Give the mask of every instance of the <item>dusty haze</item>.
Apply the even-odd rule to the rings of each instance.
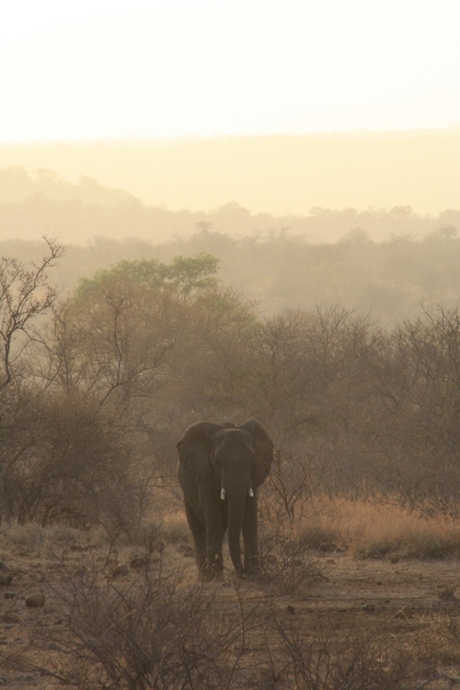
[[[178,139],[125,140],[5,145],[0,146],[0,167],[21,166],[30,169],[47,168],[76,183],[82,175],[92,177],[104,186],[121,189],[132,194],[148,205],[165,205],[170,209],[210,210],[235,201],[253,213],[307,215],[315,207],[339,210],[350,208],[360,210],[410,205],[417,213],[436,215],[448,209],[460,209],[460,129],[446,130],[343,135],[333,134],[297,136],[289,135]]]

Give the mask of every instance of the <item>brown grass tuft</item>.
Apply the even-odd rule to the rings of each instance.
[[[314,502],[310,515],[302,519],[296,531],[296,539],[306,547],[319,550],[345,549],[356,558],[379,558],[396,553],[401,557],[427,559],[460,556],[460,521],[446,515],[438,514],[431,516],[422,515],[396,504],[383,503],[378,497],[367,501],[342,498],[329,499],[322,497]]]

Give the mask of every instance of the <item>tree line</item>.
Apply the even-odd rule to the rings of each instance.
[[[361,497],[377,493],[414,508],[455,512],[460,490],[460,314],[457,308],[436,304],[422,309],[417,316],[385,327],[363,312],[335,303],[312,309],[284,309],[271,316],[261,316],[258,304],[218,278],[218,259],[204,252],[189,257],[177,256],[167,264],[156,259],[125,260],[86,279],[66,298],[58,296],[51,277],[64,251],[57,241],[48,239],[44,256],[30,265],[3,256],[0,266],[0,406],[1,507],[3,517],[50,522],[62,519],[81,526],[98,521],[111,530],[134,530],[147,506],[157,499],[157,488],[175,491],[176,442],[186,425],[202,419],[239,422],[256,415],[269,429],[277,449],[272,484],[282,494],[287,512],[294,515],[298,486],[308,491]]]
[[[58,288],[72,294],[81,278],[93,276],[98,270],[109,269],[124,260],[155,260],[168,264],[177,256],[192,257],[205,251],[218,260],[217,277],[258,303],[260,311],[267,315],[273,315],[284,309],[315,309],[317,305],[339,302],[390,325],[396,320],[415,317],[423,304],[440,303],[451,309],[456,306],[460,291],[460,239],[454,226],[445,226],[433,230],[420,240],[407,235],[395,236],[384,242],[374,242],[364,231],[356,229],[334,244],[312,244],[301,235],[295,236],[286,231],[235,238],[208,227],[200,227],[188,238],[176,238],[162,244],[154,244],[134,238],[120,241],[100,236],[84,247],[69,245],[53,274]],[[4,241],[0,243],[1,254],[27,263],[41,259],[41,242],[22,242],[18,240]]]
[[[0,213],[4,238],[29,241],[39,233],[48,232],[58,233],[67,246],[74,243],[81,246],[97,237],[110,237],[119,241],[137,236],[141,241],[156,244],[169,242],[172,237],[190,238],[197,228],[212,228],[221,235],[228,235],[234,239],[257,235],[263,235],[285,228],[294,237],[302,236],[312,244],[335,243],[352,231],[361,230],[376,242],[386,241],[394,236],[410,236],[421,239],[440,227],[460,227],[460,209],[447,209],[436,216],[422,215],[407,204],[388,208],[372,207],[360,210],[350,207],[335,210],[314,205],[305,215],[287,214],[253,213],[233,199],[217,208],[197,211],[186,208],[172,210],[163,205],[147,205],[131,194],[122,190],[104,187],[93,178],[82,176],[77,183],[70,183],[51,170],[42,168],[32,172],[22,167],[0,168]]]
[[[254,215],[234,202],[210,212],[171,211],[163,207],[145,206],[133,196],[119,190],[108,189],[87,178],[82,178],[78,184],[70,184],[48,169],[29,173],[23,168],[0,169],[0,190],[1,254],[28,263],[41,257],[41,242],[29,240],[44,232],[54,232],[66,246],[66,251],[54,271],[54,279],[59,288],[74,292],[81,278],[93,276],[99,269],[108,269],[123,260],[155,259],[168,264],[177,256],[192,257],[204,251],[219,260],[217,277],[257,302],[265,315],[275,314],[284,309],[314,309],[319,304],[340,302],[390,324],[396,319],[416,317],[422,304],[440,303],[450,308],[455,306],[460,292],[460,211],[447,210],[435,218],[417,215],[409,206],[361,211],[346,209],[341,211],[313,208],[308,216],[275,217],[268,214]]]

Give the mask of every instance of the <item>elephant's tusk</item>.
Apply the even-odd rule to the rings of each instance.
[[[224,488],[222,488],[221,491],[221,500],[225,500],[226,496],[226,492]]]
[[[249,496],[252,497],[254,496],[254,493],[252,488],[250,488],[249,491]]]

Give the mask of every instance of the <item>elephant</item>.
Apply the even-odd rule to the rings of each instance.
[[[260,566],[258,539],[257,490],[268,475],[273,457],[273,444],[263,425],[257,419],[251,419],[240,426],[228,423],[220,424],[204,421],[189,426],[177,444],[179,458],[178,469],[178,478],[184,497],[186,516],[194,540],[196,561],[202,579],[209,580],[223,573],[222,545],[228,527],[228,541],[230,554],[236,574],[240,575],[259,572]],[[241,560],[240,539],[241,531],[244,539],[244,568]]]

